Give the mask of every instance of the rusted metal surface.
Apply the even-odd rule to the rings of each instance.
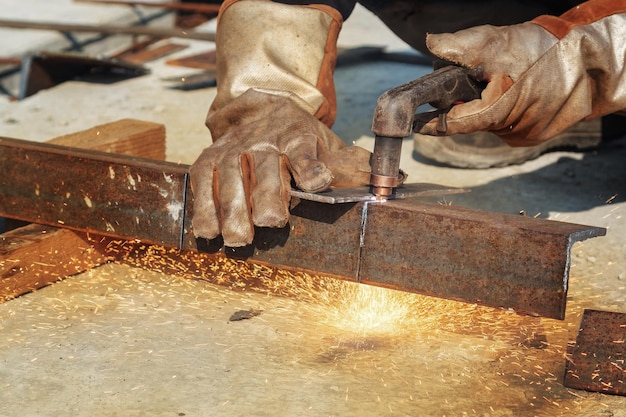
[[[606,230],[601,228],[419,202],[414,200],[328,204],[294,198],[289,225],[281,229],[257,229],[253,245],[240,249],[222,248],[222,240],[206,241],[194,239],[190,225],[193,203],[188,187],[187,166],[108,154],[94,153],[0,138],[0,216],[10,217],[95,232],[124,239],[136,239],[178,248],[234,256],[253,261],[423,294],[510,309],[523,313],[560,319],[564,317],[569,269],[570,248],[574,242],[605,234]]]
[[[360,240],[363,203],[352,203],[333,205],[312,201],[303,200],[296,201],[291,211],[292,215],[286,228],[278,229],[256,229],[255,240],[250,247],[235,249],[226,248],[226,255],[244,258],[272,265],[284,266],[353,281],[357,280],[360,257]]]
[[[115,247],[109,246],[113,239],[91,233],[87,234],[39,224],[25,224],[16,220],[0,218],[0,288],[0,302],[6,301],[72,275],[80,273],[112,260],[117,255],[114,251]],[[47,143],[162,160],[165,160],[166,142],[165,127],[161,124],[131,119],[122,119],[51,139]],[[6,229],[2,230],[2,220],[5,220]]]
[[[594,310],[585,310],[580,324],[576,340],[565,369],[564,385],[571,388],[618,395],[626,396],[626,313],[622,313]]]
[[[187,186],[187,167],[169,163],[150,160],[45,144],[37,144],[20,140],[0,138],[0,216],[56,226],[64,226],[77,230],[99,233],[110,236],[135,237],[149,242],[179,247],[183,231],[183,217]]]
[[[370,204],[364,231],[359,281],[400,289],[406,289],[423,294],[512,309],[522,313],[560,319],[564,318],[570,263],[570,250],[574,242],[605,234],[605,229],[568,223],[434,204],[415,204],[409,201],[394,201],[383,204]]]

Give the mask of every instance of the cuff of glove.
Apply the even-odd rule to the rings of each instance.
[[[303,6],[282,4],[269,1],[249,0],[230,0],[223,3],[219,16],[217,35],[217,74],[218,94],[211,107],[211,111],[218,110],[251,88],[275,95],[292,95],[299,98],[295,103],[329,127],[334,123],[336,115],[336,101],[333,74],[337,57],[336,48],[337,38],[343,22],[341,14],[332,7],[320,5]]]
[[[542,27],[559,39],[565,37],[573,28],[590,24],[608,16],[621,13],[626,13],[626,1],[622,0],[617,1],[613,0],[591,0],[569,10],[561,16],[541,15],[531,21]]]

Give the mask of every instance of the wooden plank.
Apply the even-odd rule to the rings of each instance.
[[[90,244],[87,234],[48,226],[31,224],[0,235],[0,303],[50,284],[71,275],[85,271],[108,261],[110,257],[104,253],[105,247]],[[165,159],[165,128],[161,124],[130,119],[123,119],[52,139],[49,143],[59,145],[93,149],[101,151],[157,159]],[[92,235],[91,239],[100,240]]]
[[[165,126],[157,123],[130,119],[122,119],[114,122],[96,126],[79,132],[65,135],[50,140],[46,143],[52,144],[126,155],[148,158],[158,160],[164,160],[166,152],[166,137]]]
[[[53,283],[64,278],[87,270],[107,262],[109,258],[85,240],[85,234],[77,233],[64,229],[31,224],[0,235],[0,303]]]

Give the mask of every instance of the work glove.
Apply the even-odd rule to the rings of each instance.
[[[312,7],[294,6],[264,1],[226,1],[221,8],[217,31],[217,95],[211,106],[206,121],[213,137],[213,144],[203,151],[190,170],[191,183],[194,196],[193,230],[196,237],[212,239],[222,234],[225,246],[236,247],[252,244],[255,227],[285,227],[289,218],[290,194],[292,183],[303,191],[316,192],[325,190],[332,186],[349,186],[369,184],[370,152],[358,147],[347,147],[330,129],[335,117],[336,103],[332,76],[336,59],[336,41],[342,21],[339,12],[326,6]]]
[[[235,247],[251,244],[254,236],[254,226],[267,227],[283,227],[288,223],[289,214],[290,191],[293,179],[297,188],[310,192],[320,192],[332,186],[352,186],[368,184],[370,173],[369,164],[370,152],[358,147],[348,147],[325,125],[285,97],[263,93],[251,89],[210,117],[219,119],[220,124],[226,123],[230,125],[220,137],[208,148],[204,150],[190,170],[194,199],[193,229],[197,236],[215,239],[221,232],[226,246]]]
[[[479,99],[454,106],[447,115],[447,131],[437,131],[437,119],[415,125],[415,132],[430,135],[449,135],[479,131],[491,131],[513,146],[533,146],[552,138],[578,122],[626,109],[626,72],[624,59],[626,52],[626,1],[591,0],[558,17],[545,15],[523,24],[499,27],[484,25],[456,32],[428,36],[426,43],[430,51],[439,58],[472,69],[482,68],[483,78],[488,84]]]

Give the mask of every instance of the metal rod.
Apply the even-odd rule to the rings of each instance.
[[[136,6],[156,8],[204,13],[218,13],[220,6],[219,4],[193,3],[183,3],[161,2],[138,1],[134,0],[129,1],[123,0],[73,0],[78,3],[92,3],[106,5],[108,4],[113,5],[121,5]]]
[[[127,35],[143,35],[166,38],[171,37],[210,41],[215,41],[215,33],[207,32],[188,31],[183,29],[150,27],[142,26],[123,26],[101,25],[73,24],[46,22],[38,22],[0,19],[0,27],[19,29],[44,30],[50,30],[64,32],[82,32]]]

